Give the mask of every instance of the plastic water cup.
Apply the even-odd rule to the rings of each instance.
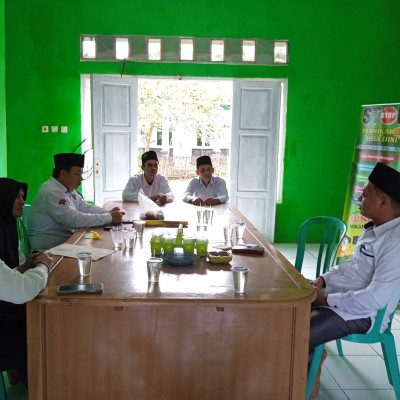
[[[202,208],[198,208],[197,211],[198,224],[204,223],[203,222],[204,209]]]
[[[203,223],[212,225],[212,223],[214,212],[214,211],[211,207],[204,209],[203,218]]]
[[[235,225],[236,240],[240,241],[243,240],[243,237],[246,226],[245,222],[236,222]]]
[[[235,266],[231,268],[233,276],[233,280],[235,293],[243,294],[245,291],[247,282],[248,274],[250,270],[248,267],[242,266]]]
[[[77,254],[77,258],[78,262],[79,272],[81,276],[88,276],[90,275],[92,260],[92,253],[88,252],[78,252]]]
[[[112,228],[110,232],[111,232],[112,239],[114,243],[115,250],[122,249],[123,237],[123,229],[121,228]]]
[[[233,231],[233,227],[230,223],[229,225],[224,226],[224,238],[225,242],[228,242],[232,240]]]
[[[196,252],[198,256],[203,257],[207,255],[208,241],[208,239],[206,238],[197,238],[196,241]]]
[[[159,277],[161,269],[163,263],[163,259],[156,257],[151,257],[151,258],[147,260],[147,262],[148,282],[155,283],[159,282]]]
[[[136,229],[137,234],[136,234],[138,238],[141,238],[143,235],[143,233],[146,222],[141,220],[135,220],[134,222],[133,220],[133,224],[135,231]]]
[[[135,243],[136,235],[136,230],[135,230],[131,228],[124,230],[123,234],[125,245],[125,250],[130,251],[128,250],[133,249]]]
[[[205,224],[200,223],[199,225],[198,223],[196,227],[198,232],[206,232],[208,228],[208,226],[209,225]]]

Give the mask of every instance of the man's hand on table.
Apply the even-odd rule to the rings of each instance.
[[[209,206],[217,205],[221,203],[219,199],[217,198],[207,198],[207,199],[203,201],[202,205]]]
[[[194,198],[196,199],[192,199],[190,202],[190,204],[192,204],[198,206],[202,205],[203,201],[203,199],[201,198]]]
[[[112,217],[112,224],[116,225],[120,225],[122,222],[123,215],[125,215],[125,212],[121,211],[119,207],[115,207],[109,211]]]
[[[167,202],[167,196],[165,194],[161,193],[158,194],[150,198],[154,201],[154,202],[160,205],[166,204]]]

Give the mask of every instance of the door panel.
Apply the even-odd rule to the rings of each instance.
[[[268,186],[267,173],[266,169],[260,168],[260,165],[265,165],[265,154],[267,154],[268,148],[268,138],[264,136],[254,135],[244,135],[239,136],[238,173],[238,180],[237,184],[238,188],[238,192],[248,191],[257,192],[266,192]],[[252,171],[257,171],[256,174],[250,172]]]
[[[123,190],[130,176],[137,172],[137,78],[132,76],[126,77],[99,75],[92,75],[92,89],[93,141],[95,173],[94,179],[95,195],[95,202],[100,205],[109,200],[116,199],[121,199]]]
[[[112,192],[120,190],[121,187],[124,188],[130,176],[130,166],[129,162],[130,158],[130,136],[128,132],[103,132],[104,138],[104,146],[103,153],[104,155],[103,166],[107,173],[103,175],[103,192]]]
[[[231,173],[230,201],[268,238],[272,243],[274,239],[277,173],[280,111],[281,82],[277,81],[236,80],[233,87],[232,133]]]

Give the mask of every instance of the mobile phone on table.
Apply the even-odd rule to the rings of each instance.
[[[58,290],[58,294],[78,294],[87,293],[91,294],[96,293],[102,293],[103,291],[103,284],[101,283],[92,283],[88,284],[79,284],[63,285],[59,285]]]

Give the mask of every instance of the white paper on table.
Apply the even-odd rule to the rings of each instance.
[[[88,252],[92,253],[92,261],[96,261],[115,252],[115,250],[106,249],[98,248],[87,246],[83,246],[65,243],[58,246],[52,248],[47,251],[55,255],[66,256],[66,257],[77,258],[77,252]]]

